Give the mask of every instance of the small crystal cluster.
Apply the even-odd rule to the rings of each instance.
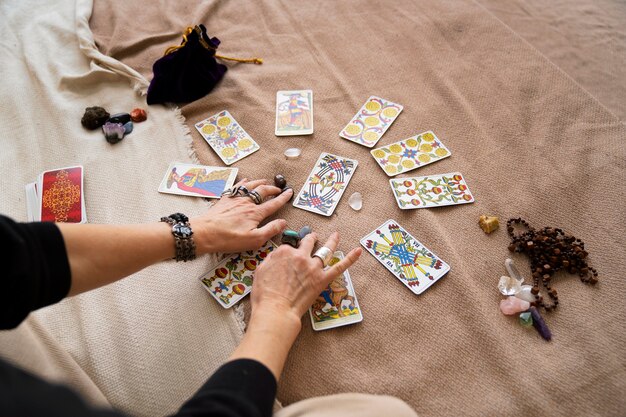
[[[81,124],[86,128],[90,130],[94,130],[101,127],[107,142],[114,144],[122,140],[124,136],[129,134],[134,130],[133,122],[141,122],[147,120],[147,115],[145,110],[137,108],[128,113],[120,113],[111,115],[102,107],[95,106],[86,108],[85,112],[81,120]]]
[[[524,280],[518,270],[515,266],[512,259],[507,258],[505,262],[505,268],[510,276],[501,276],[498,284],[498,288],[501,294],[508,297],[500,301],[500,309],[503,314],[508,315],[519,315],[519,321],[522,326],[527,327],[533,326],[545,340],[551,340],[551,333],[537,309],[533,306],[531,306],[531,302],[534,302],[534,296],[532,293],[532,286],[523,284]]]

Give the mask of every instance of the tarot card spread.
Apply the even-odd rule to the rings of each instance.
[[[373,147],[387,130],[403,109],[402,105],[391,102],[375,96],[371,96],[353,118],[339,134],[341,137],[367,147]]]
[[[378,163],[388,176],[394,176],[398,174],[416,169],[450,156],[452,154],[435,135],[432,130],[389,145],[372,150],[371,153]]]
[[[364,237],[361,241],[362,245],[406,286],[416,294],[420,294],[442,277],[449,271],[450,267],[405,230],[394,220],[389,220],[373,232]]]
[[[309,312],[313,329],[317,331],[324,330],[361,322],[363,318],[354,290],[350,276],[348,270],[331,282],[323,292],[318,297],[310,308]],[[334,265],[345,258],[343,252],[336,251],[328,266]]]
[[[313,95],[312,90],[294,90],[290,91],[278,91],[276,101],[276,113],[275,136],[283,136],[307,135],[313,133]]]
[[[230,256],[221,262],[209,272],[200,277],[200,280],[205,289],[217,300],[222,307],[227,308],[231,307],[247,295],[252,290],[253,276],[254,272],[260,264],[277,246],[271,241],[267,241],[259,250],[253,251],[249,251]]]
[[[307,180],[294,201],[293,206],[299,208],[319,214],[329,216],[333,213],[358,164],[357,161],[341,157],[326,153],[322,153],[316,163]]]
[[[173,162],[169,167],[159,187],[158,191],[162,193],[167,193],[208,198],[220,198],[223,191],[233,186],[238,170],[237,168],[227,168],[179,163]]]
[[[411,178],[393,179],[389,181],[398,205],[402,209],[411,209],[436,207],[472,203],[474,199],[463,177],[460,173],[450,173],[446,174]]]
[[[226,165],[230,165],[235,162],[259,150],[259,146],[231,115],[228,111],[223,111],[196,124],[195,126],[205,140],[218,155]]]

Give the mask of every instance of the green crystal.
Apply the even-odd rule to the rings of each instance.
[[[521,325],[528,328],[528,327],[532,327],[533,323],[532,316],[530,312],[521,312],[519,316],[519,321]]]

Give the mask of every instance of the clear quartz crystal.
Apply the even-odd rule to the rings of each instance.
[[[534,302],[535,300],[535,296],[531,293],[532,287],[533,286],[529,285],[522,285],[520,291],[515,294],[516,297],[529,302]]]
[[[517,268],[515,266],[512,259],[508,258],[505,261],[505,267],[510,277],[515,279],[519,281],[521,285],[523,283],[524,279]]]
[[[358,211],[362,208],[362,196],[359,192],[355,192],[349,197],[348,202],[348,203],[353,210]]]
[[[498,286],[499,289],[502,294],[507,296],[516,295],[521,289],[521,285],[519,281],[513,278],[506,276],[501,276]]]
[[[299,148],[288,148],[284,153],[285,157],[289,160],[296,159],[301,155],[301,149]]]

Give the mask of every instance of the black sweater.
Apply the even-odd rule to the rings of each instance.
[[[57,226],[52,223],[38,223],[20,224],[0,215],[0,239],[1,244],[0,260],[2,271],[0,282],[0,329],[11,329],[20,324],[31,311],[58,302],[68,294],[71,282],[70,268],[63,238]],[[181,408],[176,415],[181,417],[202,416],[238,417],[243,416],[271,416],[277,383],[273,375],[263,364],[253,360],[242,359],[229,362],[217,370],[208,380]],[[95,409],[87,405],[71,390],[63,386],[49,383],[0,359],[0,416],[121,416],[122,414],[112,410]]]

